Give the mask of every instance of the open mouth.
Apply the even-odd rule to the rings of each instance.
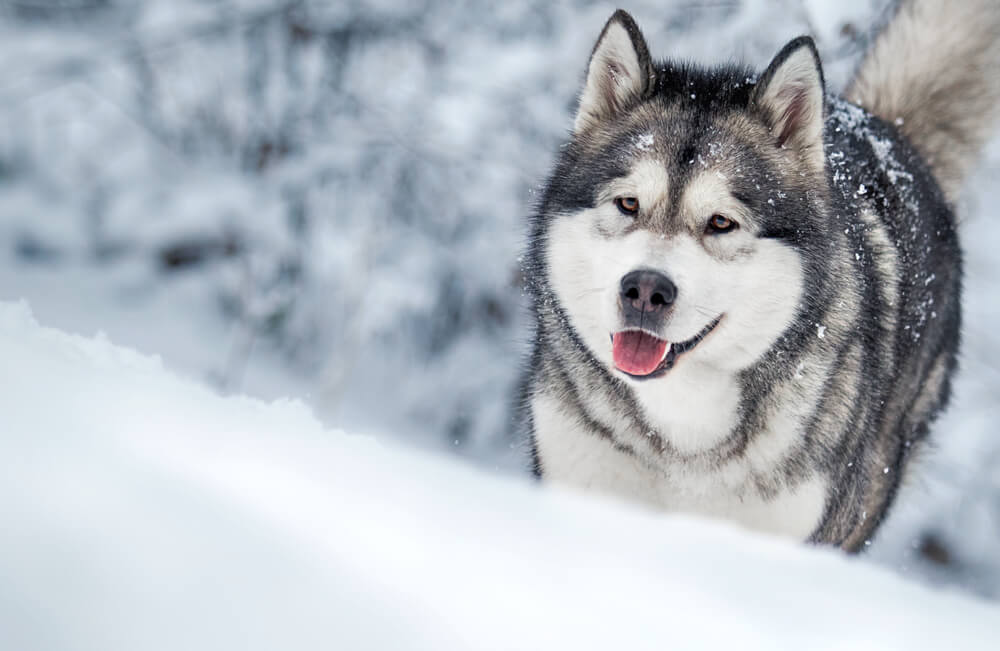
[[[614,363],[617,369],[636,379],[648,379],[662,375],[671,369],[681,355],[694,349],[721,321],[722,314],[689,340],[678,343],[671,343],[643,330],[623,330],[611,335]]]

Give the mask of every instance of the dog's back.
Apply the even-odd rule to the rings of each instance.
[[[956,368],[961,326],[961,257],[954,206],[965,179],[1000,114],[1000,4],[993,0],[972,0],[957,3],[944,0],[902,0],[860,64],[844,95],[876,117],[865,116],[845,102],[836,102],[830,117],[834,132],[830,138],[854,149],[848,156],[827,156],[843,200],[856,203],[861,186],[850,178],[864,174],[857,161],[877,162],[866,191],[870,204],[879,205],[880,230],[886,234],[885,247],[872,252],[874,264],[881,266],[879,283],[894,310],[881,309],[883,321],[897,320],[893,342],[871,348],[882,351],[881,365],[896,364],[897,372],[879,379],[894,383],[891,399],[881,406],[880,428],[871,436],[870,453],[881,461],[867,466],[870,476],[861,482],[840,481],[844,501],[857,501],[872,521],[862,528],[849,524],[850,517],[829,517],[814,534],[816,540],[840,540],[847,548],[856,548],[870,536],[892,502],[911,455],[928,433],[930,423],[949,400],[950,378]],[[879,465],[884,463],[883,474],[897,476],[879,478]]]

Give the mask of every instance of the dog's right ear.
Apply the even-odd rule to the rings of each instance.
[[[626,12],[619,9],[611,17],[605,26],[595,46],[590,59],[586,82],[580,98],[580,102],[574,125],[574,132],[578,133],[616,114],[633,101],[643,96],[653,85],[655,75],[646,43],[633,18]]]

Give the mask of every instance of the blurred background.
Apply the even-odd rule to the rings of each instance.
[[[526,217],[556,149],[565,140],[589,51],[615,5],[604,2],[513,0],[502,2],[351,0],[0,0],[0,300],[27,300],[42,324],[88,335],[103,331],[113,342],[163,357],[165,365],[229,393],[302,398],[329,424],[455,455],[502,472],[522,472],[523,449],[510,425],[510,411],[528,333],[519,264]],[[1000,229],[992,217],[1000,197],[1000,139],[993,139],[960,207],[968,256],[964,357],[952,410],[942,419],[918,480],[904,489],[898,509],[865,558],[924,580],[954,585],[990,598],[1000,597],[1000,337],[997,331]],[[731,1],[634,0],[625,6],[642,25],[654,54],[717,62],[739,59],[762,67],[785,41],[804,32],[816,36],[830,89],[841,89],[874,30],[890,11],[885,0],[761,0]]]

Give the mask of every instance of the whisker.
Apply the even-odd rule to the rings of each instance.
[[[709,317],[714,318],[719,315],[718,311],[713,309],[698,305],[692,305],[691,308],[701,315]]]

